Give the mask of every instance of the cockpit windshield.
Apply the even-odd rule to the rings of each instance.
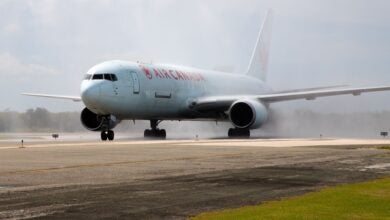
[[[84,80],[101,80],[116,81],[118,80],[116,75],[115,74],[107,73],[104,73],[100,74],[86,74],[84,78]]]
[[[117,78],[115,74],[104,74],[104,79],[106,80],[113,81],[117,81]]]
[[[92,78],[92,80],[102,80],[103,78],[103,74],[94,74]]]

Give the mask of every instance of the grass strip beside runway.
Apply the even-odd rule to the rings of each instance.
[[[206,213],[200,215],[191,219],[195,220],[218,219],[230,219],[234,220],[241,219],[322,219],[326,220],[335,219],[386,219],[390,219],[390,178],[377,180],[363,183],[354,184],[350,184],[339,186],[326,188],[317,192],[308,193],[304,195],[300,196],[283,199],[280,201],[273,201],[264,203],[260,205],[238,208]]]
[[[383,146],[379,147],[379,149],[386,150],[390,150],[390,146]]]

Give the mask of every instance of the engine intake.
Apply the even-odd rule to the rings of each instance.
[[[101,131],[106,125],[108,130],[112,129],[119,123],[114,116],[110,115],[111,116],[100,116],[86,108],[85,107],[81,113],[80,119],[82,123],[85,128],[91,131]],[[108,122],[105,121],[108,120]]]
[[[231,106],[229,110],[229,116],[230,120],[235,127],[245,129],[255,129],[260,127],[267,121],[268,115],[268,111],[266,107],[261,103],[255,100],[241,100],[234,102]]]

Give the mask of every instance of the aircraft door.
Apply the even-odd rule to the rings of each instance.
[[[140,90],[140,84],[138,76],[136,72],[131,72],[131,76],[133,81],[133,93],[135,94],[139,94]]]

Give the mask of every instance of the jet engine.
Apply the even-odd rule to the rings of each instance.
[[[110,130],[114,128],[120,121],[119,121],[112,115],[104,116],[98,115],[86,108],[85,107],[81,113],[81,117],[80,118],[82,123],[85,128],[91,131],[101,131],[104,126],[108,126],[104,129]]]
[[[242,129],[255,129],[260,127],[267,121],[268,115],[268,111],[265,105],[258,101],[254,100],[238,100],[232,104],[229,110],[229,118],[232,124],[236,127]]]

